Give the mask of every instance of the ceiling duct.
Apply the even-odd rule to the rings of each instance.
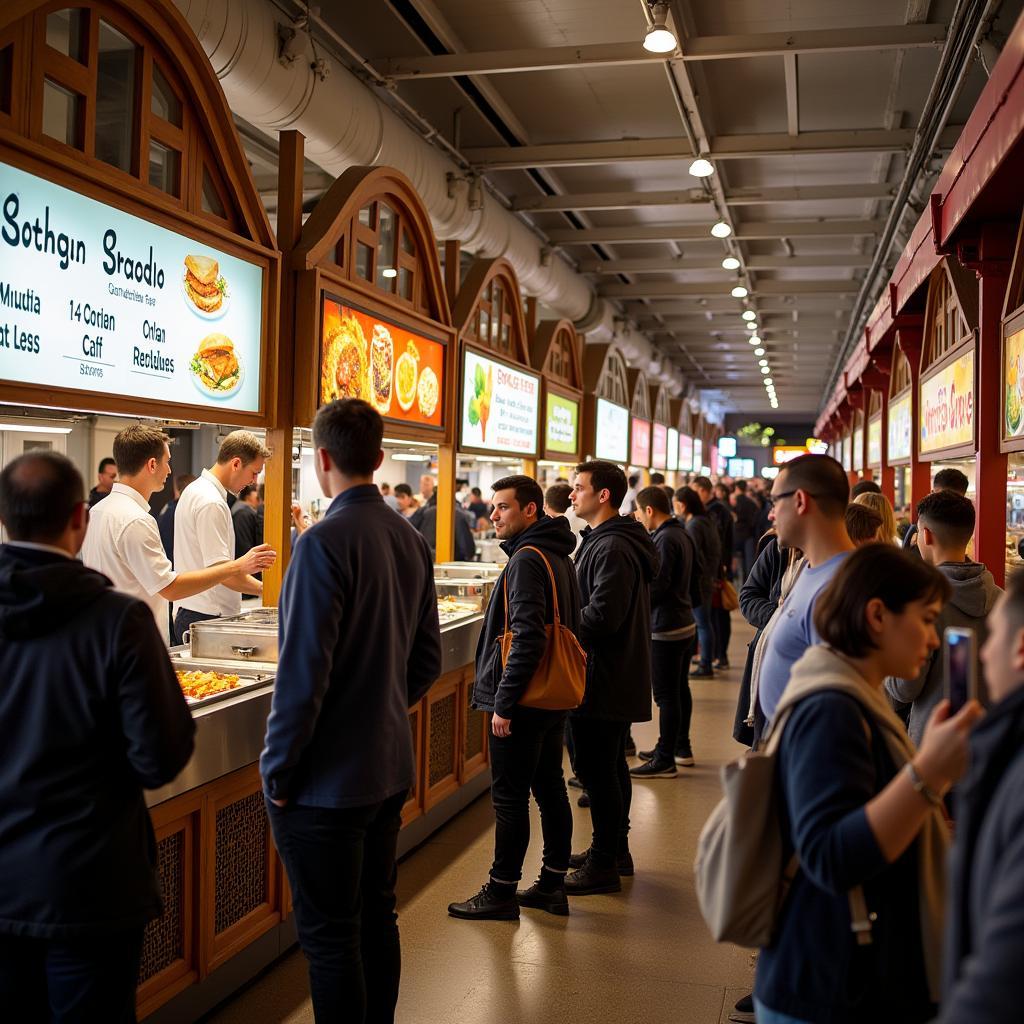
[[[614,309],[606,300],[596,297],[589,282],[560,258],[550,258],[543,243],[524,222],[504,208],[486,189],[472,190],[465,184],[466,170],[412,128],[342,64],[316,50],[306,31],[281,33],[283,14],[270,0],[174,0],[208,56],[233,112],[270,136],[292,128],[305,135],[307,158],[337,178],[350,166],[383,164],[397,167],[409,177],[428,210],[438,239],[459,239],[466,250],[482,258],[505,257],[512,264],[524,290],[596,342],[612,340]],[[647,368],[657,354],[650,341],[630,325],[616,338],[632,365]],[[677,391],[684,385],[680,372],[665,360],[658,381]]]

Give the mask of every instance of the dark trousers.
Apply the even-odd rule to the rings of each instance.
[[[184,642],[184,635],[194,623],[216,619],[218,616],[198,612],[183,608],[178,608],[175,615],[172,633],[172,646],[181,646]]]
[[[736,553],[739,559],[739,565],[740,577],[738,582],[739,586],[742,586],[750,572],[756,559],[756,542],[753,536],[736,542]]]
[[[613,720],[579,717],[570,719],[575,750],[575,768],[577,776],[590,796],[593,831],[591,847],[595,860],[602,866],[613,866],[619,853],[628,849],[629,815],[632,792],[632,785],[625,753],[625,742],[630,723]]]
[[[689,685],[689,668],[695,640],[691,637],[676,641],[651,640],[653,696],[659,710],[659,738],[655,751],[655,759],[662,762],[671,762],[678,748],[689,748],[689,733],[692,714],[692,697]]]
[[[132,1024],[136,1021],[135,1002],[143,937],[143,929],[139,928],[125,932],[59,940],[6,935],[0,936],[0,1017],[11,1022],[58,1024]]]
[[[530,837],[530,796],[532,792],[540,810],[543,839],[543,866],[555,874],[567,871],[571,852],[572,816],[562,771],[563,744],[567,712],[517,707],[512,714],[510,736],[501,738],[490,735],[489,741],[492,778],[491,795],[496,819],[494,860],[490,875],[497,882],[514,883],[520,880]]]
[[[373,805],[341,809],[291,805],[279,809],[267,801],[274,837],[289,878],[299,940],[309,965],[310,989],[316,1024],[334,1024],[340,1020],[356,1024],[392,1024],[401,976],[401,957],[394,888],[397,876],[396,849],[405,792]]]
[[[721,608],[711,608],[711,618],[714,637],[714,654],[715,660],[728,661],[728,651],[731,638],[731,614],[728,610]]]
[[[707,601],[693,607],[693,611],[697,629],[697,636],[699,645],[700,665],[701,669],[710,670],[712,661],[715,656],[715,637],[713,625],[711,601],[710,596]]]

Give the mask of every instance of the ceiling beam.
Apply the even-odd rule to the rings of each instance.
[[[690,160],[695,154],[687,139],[680,137],[665,138],[567,142],[514,147],[502,146],[467,148],[462,151],[466,160],[482,170],[503,170],[566,166],[577,166],[650,160]],[[847,129],[849,130],[805,132],[795,137],[782,133],[753,133],[715,136],[709,140],[709,151],[702,154],[711,160],[750,159],[764,156],[890,152],[909,150],[915,138],[915,129]],[[939,139],[939,148],[951,148],[959,138],[961,126],[946,127]]]
[[[784,58],[788,134],[795,137],[799,135],[799,102],[797,56],[795,53],[787,53]]]
[[[718,321],[707,317],[733,317],[739,320],[740,307],[738,301],[729,297],[718,296],[714,299],[705,299],[698,302],[658,301],[628,307],[628,314],[634,318],[648,316],[688,316],[702,319],[709,323]],[[852,308],[852,302],[841,299],[817,299],[813,296],[804,296],[799,307],[785,303],[782,299],[759,302],[758,319],[762,321],[767,317],[789,320],[794,323],[799,323],[809,316],[830,317],[835,314],[841,317]]]
[[[605,243],[640,243],[654,241],[706,240],[711,238],[708,227],[702,224],[642,224],[634,226],[580,229],[553,229],[546,232],[551,244],[567,245]],[[876,234],[882,230],[885,221],[879,219],[869,220],[819,220],[764,222],[750,222],[738,225],[734,236],[738,241],[804,237],[857,236]]]
[[[625,299],[718,296],[722,294],[720,287],[704,284],[686,284],[675,282],[659,282],[642,284],[608,283],[599,287],[599,294],[604,297]],[[757,287],[758,295],[765,295],[856,294],[859,289],[859,282],[854,280],[820,281],[776,281],[760,280]]]
[[[699,188],[645,192],[623,191],[542,196],[513,197],[512,210],[524,212],[558,212],[607,209],[613,210],[663,206],[708,205],[712,200],[708,193]],[[749,187],[725,189],[726,202],[731,206],[756,205],[779,203],[857,199],[885,199],[894,196],[895,186],[883,183],[866,182],[849,184],[809,186]]]
[[[668,60],[703,61],[805,53],[829,53],[868,50],[872,51],[941,46],[945,39],[946,26],[941,24],[922,24],[753,34],[698,37],[687,40],[682,50],[670,55],[649,53],[643,49],[640,38],[627,42],[446,54],[434,56],[421,55],[389,58],[376,62],[373,67],[382,76],[393,81],[475,75],[503,74],[658,63]]]
[[[735,273],[723,269],[720,261],[709,257],[673,258],[629,258],[602,260],[581,260],[579,268],[582,273],[609,274],[629,273],[636,274],[684,271],[717,271],[723,276],[723,280],[732,280]],[[817,268],[864,268],[870,265],[870,255],[851,253],[795,256],[764,256],[750,255],[744,262],[745,269],[754,271]]]

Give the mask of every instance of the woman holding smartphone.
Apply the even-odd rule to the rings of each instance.
[[[786,861],[795,853],[799,865],[780,912],[776,936],[759,958],[754,994],[759,1024],[925,1022],[934,1016],[939,991],[945,853],[950,835],[941,808],[942,796],[965,769],[968,733],[981,708],[973,701],[951,718],[945,700],[934,710],[917,751],[881,690],[886,675],[913,676],[940,645],[934,624],[950,592],[949,582],[932,567],[888,544],[869,544],[851,554],[816,603],[814,624],[823,640],[796,663],[772,725],[783,730],[777,754]]]

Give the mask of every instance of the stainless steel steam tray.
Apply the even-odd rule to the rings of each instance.
[[[234,662],[236,666],[240,663],[276,664],[278,660],[278,633],[276,609],[258,609],[241,615],[199,622],[192,625],[189,631],[190,656],[196,659]],[[263,612],[263,620],[252,617]],[[265,615],[273,611],[273,621]]]

